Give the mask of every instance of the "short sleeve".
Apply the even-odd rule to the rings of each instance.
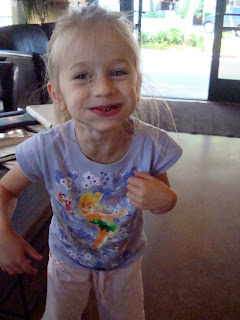
[[[41,139],[41,134],[37,134],[32,137],[24,141],[24,142],[17,146],[16,151],[16,158],[20,166],[24,173],[27,177],[29,179],[33,182],[37,182],[39,180],[43,178],[43,173],[41,169],[41,158],[42,160],[41,145],[40,141]]]
[[[159,142],[158,146],[155,146],[155,149],[153,162],[152,175],[155,176],[159,175],[164,173],[169,169],[178,161],[182,154],[182,148],[168,135],[166,131],[162,130],[161,129],[161,133],[159,137]]]

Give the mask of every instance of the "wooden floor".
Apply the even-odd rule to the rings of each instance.
[[[172,212],[161,216],[145,214],[145,228],[148,239],[148,249],[145,254],[143,266],[143,278],[145,294],[146,320],[240,320],[240,192],[240,139],[223,137],[182,134],[171,134],[182,146],[184,151],[181,160],[168,172],[171,184],[178,194],[178,203]]]
[[[240,320],[240,192],[240,139],[214,136],[193,135],[180,133],[171,135],[177,140],[184,150],[182,158],[169,172],[169,176],[172,187],[178,194],[178,203],[171,213],[159,216],[153,215],[148,212],[144,212],[145,230],[148,240],[148,246],[144,256],[143,265],[143,280],[145,299],[146,320]],[[91,300],[84,315],[83,320],[97,320],[96,303]],[[44,294],[38,301],[38,305],[33,311],[31,320],[39,320],[44,308],[45,298]],[[0,319],[8,320],[13,318],[4,317]]]

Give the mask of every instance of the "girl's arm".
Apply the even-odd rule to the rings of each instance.
[[[11,218],[16,208],[18,199],[20,195],[32,182],[25,176],[18,163],[0,180],[0,266],[3,271],[7,271],[11,275],[24,272],[33,274],[38,271],[31,266],[31,262],[26,255],[36,259],[40,259],[43,257],[20,236],[12,229]]]
[[[157,177],[154,177],[146,173],[135,171],[134,172],[135,177],[130,177],[128,180],[128,190],[127,194],[126,194],[130,201],[130,204],[137,208],[145,210],[149,210],[153,213],[158,214],[165,213],[171,210],[175,205],[177,200],[177,196],[175,192],[171,189],[168,178],[167,173],[162,174]]]

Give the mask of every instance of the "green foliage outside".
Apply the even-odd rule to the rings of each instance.
[[[204,6],[203,0],[200,0],[198,4],[198,6],[195,11],[194,14],[197,19],[201,17],[203,14],[203,4]]]
[[[188,11],[190,0],[185,0],[182,5],[181,8],[177,8],[177,12],[176,13],[180,15],[181,18],[186,18]],[[202,0],[198,0],[197,8],[195,9],[194,14],[194,15],[197,19],[201,17],[203,13],[203,7],[204,1]]]
[[[189,42],[192,47],[199,47],[203,49],[204,48],[204,44],[205,40],[203,36],[198,36],[195,34],[190,34],[189,38]]]
[[[159,49],[168,49],[172,47],[180,47],[184,45],[184,34],[178,29],[172,28],[170,29],[165,31],[161,31],[154,35],[149,35],[149,33],[147,32],[142,32],[141,37],[141,41],[142,47],[146,48]],[[204,45],[205,41],[203,36],[199,36],[195,34],[191,34],[189,37],[189,42],[190,46],[195,47],[199,47],[204,50]]]
[[[164,19],[166,15],[166,11],[164,11],[158,10],[160,11],[148,11],[142,14],[142,17],[145,18],[160,18]],[[176,6],[175,12],[178,16],[179,14],[181,18],[186,18],[188,10],[190,0],[185,0],[182,9],[178,9],[180,8]],[[199,0],[199,2],[198,6],[194,12],[194,16],[197,18],[199,18],[202,16],[203,12],[203,0]]]
[[[148,11],[142,14],[143,19],[144,18],[163,18],[164,20],[165,16],[165,11]]]
[[[188,10],[190,0],[186,0],[182,3],[184,4],[180,7],[182,8],[177,9],[179,10],[178,14],[179,14],[181,18],[186,18]]]
[[[37,17],[38,17],[42,24],[43,23],[44,23],[49,14],[49,11],[51,7],[53,2],[50,0],[40,0],[42,1],[36,0],[22,0],[24,12],[24,15],[27,22],[31,21],[30,20],[36,16]]]

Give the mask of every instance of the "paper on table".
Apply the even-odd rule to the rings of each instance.
[[[10,161],[6,161],[2,163],[3,166],[9,169],[10,169],[18,162],[15,160],[8,160]]]
[[[10,145],[12,146],[8,146],[0,147],[0,163],[7,161],[16,159],[15,152],[15,148],[16,150],[17,145]]]
[[[0,133],[0,148],[7,146],[14,145],[16,145],[22,142],[28,138],[34,135],[34,133],[33,133],[21,128],[17,128],[19,129],[10,129]]]
[[[26,110],[29,115],[30,115],[40,123],[46,128],[48,129],[52,128],[53,124],[54,116],[54,109],[53,104],[47,104],[43,105],[31,105],[26,107]]]

